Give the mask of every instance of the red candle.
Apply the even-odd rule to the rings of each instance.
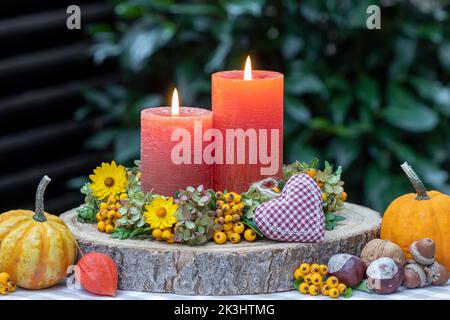
[[[241,193],[246,191],[252,183],[268,177],[282,177],[283,152],[283,75],[277,72],[258,70],[251,70],[249,57],[246,64],[246,71],[229,71],[219,72],[212,75],[212,96],[213,126],[221,132],[224,137],[224,162],[213,164],[213,189],[218,190],[227,190]],[[237,136],[243,133],[235,130],[242,129],[245,134],[245,146],[240,148]],[[234,150],[230,144],[234,141]]]
[[[188,186],[197,186],[202,184],[207,188],[211,187],[212,168],[210,164],[205,164],[202,160],[202,150],[204,146],[202,138],[202,132],[211,128],[212,124],[212,112],[204,109],[178,106],[178,97],[175,89],[172,107],[147,108],[141,112],[141,187],[146,193],[151,191],[166,196],[174,196],[177,190],[186,188]]]

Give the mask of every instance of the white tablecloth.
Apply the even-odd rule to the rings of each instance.
[[[61,285],[59,285],[48,289],[32,291],[18,288],[16,292],[4,296],[0,296],[0,301],[12,299],[25,300],[74,300],[105,299],[136,300],[146,299],[147,300],[221,300],[283,300],[322,299],[331,299],[331,298],[319,295],[314,297],[309,295],[303,295],[296,291],[291,291],[272,294],[229,296],[187,296],[171,294],[149,293],[126,291],[119,290],[115,298],[107,297],[99,297],[91,294],[81,289],[70,289]],[[450,300],[450,280],[445,286],[433,286],[417,289],[407,289],[403,287],[393,294],[387,295],[368,294],[364,292],[353,290],[353,296],[349,299],[358,300],[408,300],[412,299],[427,300]],[[347,300],[343,298],[338,298],[341,300]]]

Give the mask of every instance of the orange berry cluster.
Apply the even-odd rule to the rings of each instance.
[[[119,200],[123,200],[129,197],[125,192],[119,196],[117,201],[116,197],[111,197],[105,202],[101,202],[98,211],[96,215],[97,223],[97,227],[100,232],[112,233],[115,229],[115,221],[123,216],[119,212],[119,210],[122,206]]]
[[[174,236],[174,232],[173,228],[168,228],[162,229],[156,228],[152,230],[152,235],[155,240],[160,241],[165,241],[169,244],[171,244],[175,243]]]
[[[239,243],[243,237],[248,241],[254,241],[256,238],[256,233],[250,228],[246,229],[245,225],[241,221],[244,207],[244,203],[242,201],[242,197],[239,193],[231,192],[223,193],[219,191],[215,193],[216,199],[216,217],[214,221],[216,230],[213,236],[214,241],[218,244],[224,244],[227,240],[235,244]]]
[[[11,279],[9,274],[5,272],[1,272],[0,275],[0,294],[2,295],[6,295],[15,291],[16,290],[16,286],[15,282]]]
[[[328,269],[326,265],[320,265],[316,263],[311,264],[303,263],[294,271],[294,279],[301,281],[298,287],[298,291],[304,294],[309,294],[313,296],[316,296],[320,294],[333,298],[337,298],[347,290],[347,286],[344,284],[339,282],[338,278],[334,276],[328,276]]]
[[[305,173],[315,180],[321,190],[324,188],[324,182],[322,182],[315,178],[317,172],[315,169],[309,168]],[[346,192],[344,191],[343,191],[340,196],[341,200],[345,202],[346,201],[348,196]],[[322,199],[323,201],[327,201],[327,195],[324,193],[322,193]]]

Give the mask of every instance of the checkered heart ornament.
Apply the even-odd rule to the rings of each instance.
[[[269,239],[288,242],[323,242],[325,233],[325,224],[324,213],[322,205],[322,192],[314,180],[309,176],[305,174],[296,174],[289,179],[279,197],[263,203],[257,207],[253,217],[254,222],[264,235]]]

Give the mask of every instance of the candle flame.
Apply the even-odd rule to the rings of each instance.
[[[177,89],[175,88],[173,92],[172,99],[171,111],[172,115],[176,115],[175,116],[179,115],[179,101]]]
[[[245,65],[244,76],[244,80],[252,80],[252,72],[251,61],[250,56],[247,56],[246,62]]]

